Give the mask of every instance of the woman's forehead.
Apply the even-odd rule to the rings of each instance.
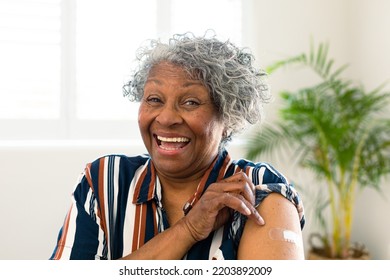
[[[169,62],[163,61],[153,66],[150,70],[148,75],[148,79],[152,78],[161,77],[172,77],[185,79],[189,81],[191,81],[195,83],[201,83],[200,79],[196,79],[195,75],[191,74],[184,66],[182,66]]]

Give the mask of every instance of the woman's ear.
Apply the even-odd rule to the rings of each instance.
[[[231,137],[231,131],[229,129],[225,128],[222,133],[222,141],[225,142],[229,141],[229,140]]]
[[[223,139],[227,137],[227,131],[225,128],[222,133],[222,137]]]

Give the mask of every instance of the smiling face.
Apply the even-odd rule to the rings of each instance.
[[[162,62],[151,69],[144,88],[144,95],[140,105],[138,119],[140,131],[145,145],[152,159],[158,174],[167,178],[176,179],[183,179],[200,178],[217,155],[224,128],[222,121],[218,115],[217,110],[206,87],[200,81],[189,78],[187,73],[180,67],[170,63]]]

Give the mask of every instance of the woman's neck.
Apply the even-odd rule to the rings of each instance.
[[[193,195],[196,191],[201,180],[201,177],[198,180],[183,182],[165,180],[160,178],[162,193],[162,204],[167,214],[169,223],[171,226],[184,216],[183,207],[186,203]]]

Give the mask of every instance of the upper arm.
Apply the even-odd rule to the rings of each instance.
[[[259,226],[249,219],[246,223],[240,242],[237,255],[238,259],[304,259],[304,254],[301,229],[298,212],[296,206],[283,196],[277,193],[271,193],[260,204],[257,209],[265,221],[265,225]]]

